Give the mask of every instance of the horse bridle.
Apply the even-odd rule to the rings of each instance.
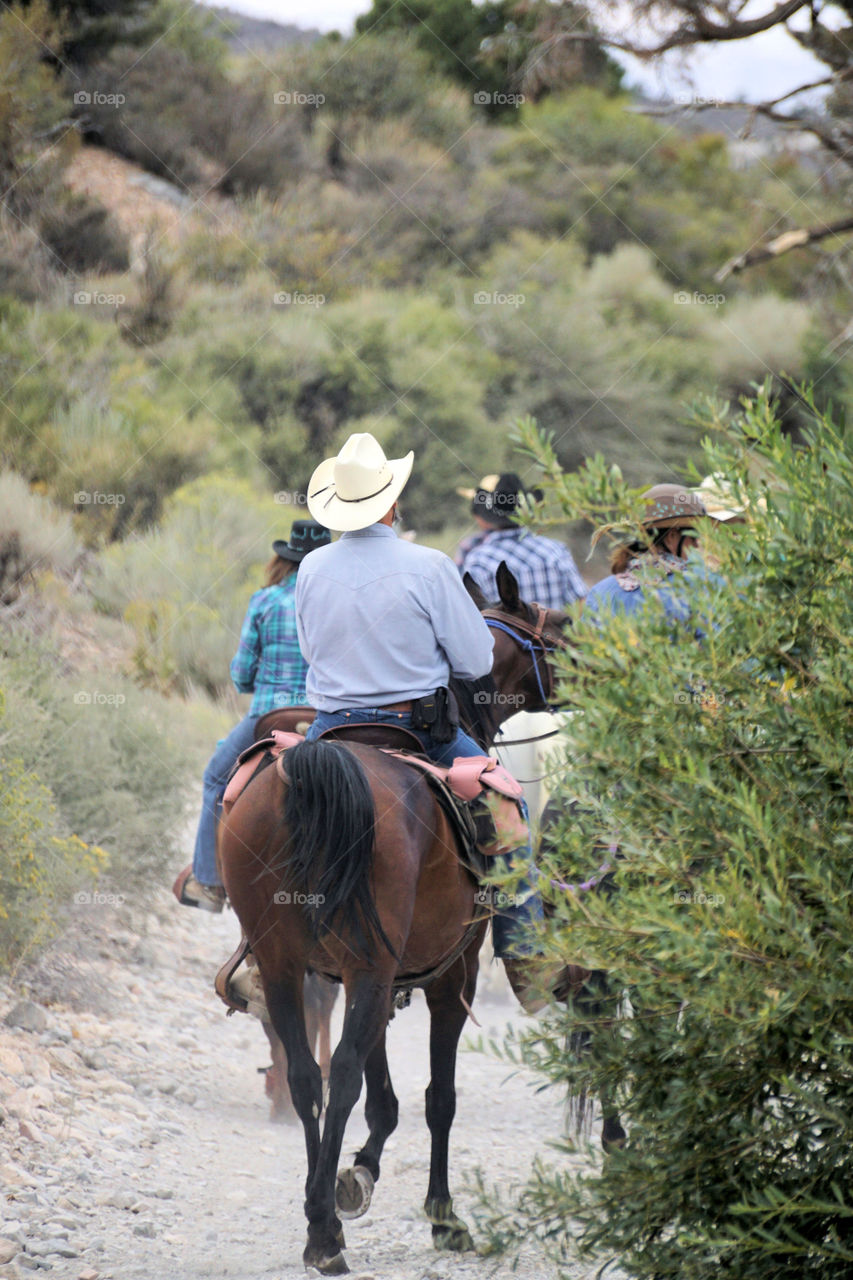
[[[535,624],[497,609],[485,609],[482,615],[488,626],[509,635],[530,656],[542,703],[550,710],[556,710],[553,699],[555,681],[553,670],[546,657],[566,645],[558,638],[552,645],[547,642],[545,631],[548,611],[536,602],[529,606],[537,611]],[[542,681],[541,666],[545,668],[546,684]]]

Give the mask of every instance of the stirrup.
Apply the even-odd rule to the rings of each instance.
[[[227,1006],[227,1016],[231,1016],[235,1011],[249,1013],[266,1022],[270,1021],[262,989],[259,983],[256,991],[246,987],[246,981],[233,982],[235,975],[242,965],[252,954],[247,939],[242,938],[237,948],[216,974],[214,985],[217,994]]]

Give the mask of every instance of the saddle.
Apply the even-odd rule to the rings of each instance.
[[[372,746],[420,771],[449,820],[456,839],[461,861],[478,880],[485,871],[488,857],[516,848],[527,839],[527,827],[519,809],[522,787],[499,763],[489,756],[457,758],[449,768],[435,764],[424,755],[418,738],[403,726],[368,723],[334,727],[321,734],[319,740],[350,741]],[[301,734],[274,729],[270,737],[255,742],[241,754],[229,781],[222,802],[223,812],[227,813],[253,777],[273,762],[284,778],[284,752],[305,740]]]
[[[527,839],[527,827],[518,804],[522,794],[521,785],[490,756],[458,758],[449,769],[434,763],[422,754],[421,743],[406,727],[370,722],[336,727],[319,735],[325,739],[359,742],[376,747],[420,771],[451,824],[460,861],[478,884],[486,871],[489,857],[516,847]],[[223,812],[227,813],[256,774],[272,764],[285,777],[285,752],[305,740],[302,734],[274,728],[270,736],[254,743],[239,756],[222,800]],[[478,903],[474,916],[459,943],[438,967],[426,974],[398,976],[392,987],[396,995],[405,999],[413,987],[433,980],[453,964],[490,910],[487,904]],[[230,1012],[248,1010],[246,1000],[231,989],[230,980],[251,950],[245,937],[217,974],[214,987]],[[488,788],[494,801],[491,806],[483,795]]]

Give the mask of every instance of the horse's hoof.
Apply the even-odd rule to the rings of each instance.
[[[349,1273],[349,1268],[341,1252],[329,1257],[312,1255],[311,1250],[306,1248],[303,1258],[306,1271],[315,1271],[322,1275],[340,1275]]]
[[[374,1179],[367,1168],[358,1165],[338,1173],[336,1182],[335,1195],[336,1208],[342,1219],[353,1219],[362,1216],[367,1210],[371,1202],[374,1186]]]
[[[425,1206],[426,1215],[432,1226],[433,1243],[437,1249],[450,1250],[458,1252],[475,1251],[475,1247],[467,1226],[453,1211],[452,1200],[427,1199]]]
[[[457,1252],[474,1251],[475,1245],[468,1229],[463,1222],[458,1221],[456,1225],[433,1225],[433,1241],[435,1249],[448,1250]]]
[[[618,1118],[609,1117],[604,1120],[602,1128],[602,1145],[604,1152],[608,1154],[616,1150],[622,1149],[626,1145],[627,1135]]]

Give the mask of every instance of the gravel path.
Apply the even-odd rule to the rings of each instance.
[[[303,1275],[305,1157],[301,1129],[271,1124],[258,1068],[270,1060],[261,1026],[242,1014],[227,1018],[210,985],[216,967],[233,946],[238,927],[231,912],[219,918],[181,909],[164,895],[146,916],[107,902],[81,903],[69,935],[15,985],[0,985],[0,1278],[49,1271],[56,1280],[129,1280],[295,1280]],[[531,1251],[517,1272],[493,1259],[437,1253],[421,1209],[427,1184],[429,1141],[423,1115],[427,1070],[428,1015],[418,992],[410,1009],[397,1015],[389,1030],[389,1061],[400,1104],[400,1125],[387,1144],[382,1173],[368,1216],[346,1226],[352,1273],[386,1280],[507,1279],[551,1280],[557,1272]],[[479,1166],[503,1186],[524,1175],[536,1153],[561,1125],[561,1101],[553,1092],[535,1093],[532,1078],[470,1049],[459,1057],[457,1115],[451,1141],[451,1185],[457,1210],[473,1225],[463,1182]],[[471,1028],[462,1041],[501,1035],[508,1021],[522,1021],[496,967],[488,972],[474,1009],[483,1029]],[[350,1122],[343,1153],[353,1153],[366,1135],[361,1101]],[[25,981],[35,1001],[11,1016],[32,1030],[2,1022],[18,1004]]]

